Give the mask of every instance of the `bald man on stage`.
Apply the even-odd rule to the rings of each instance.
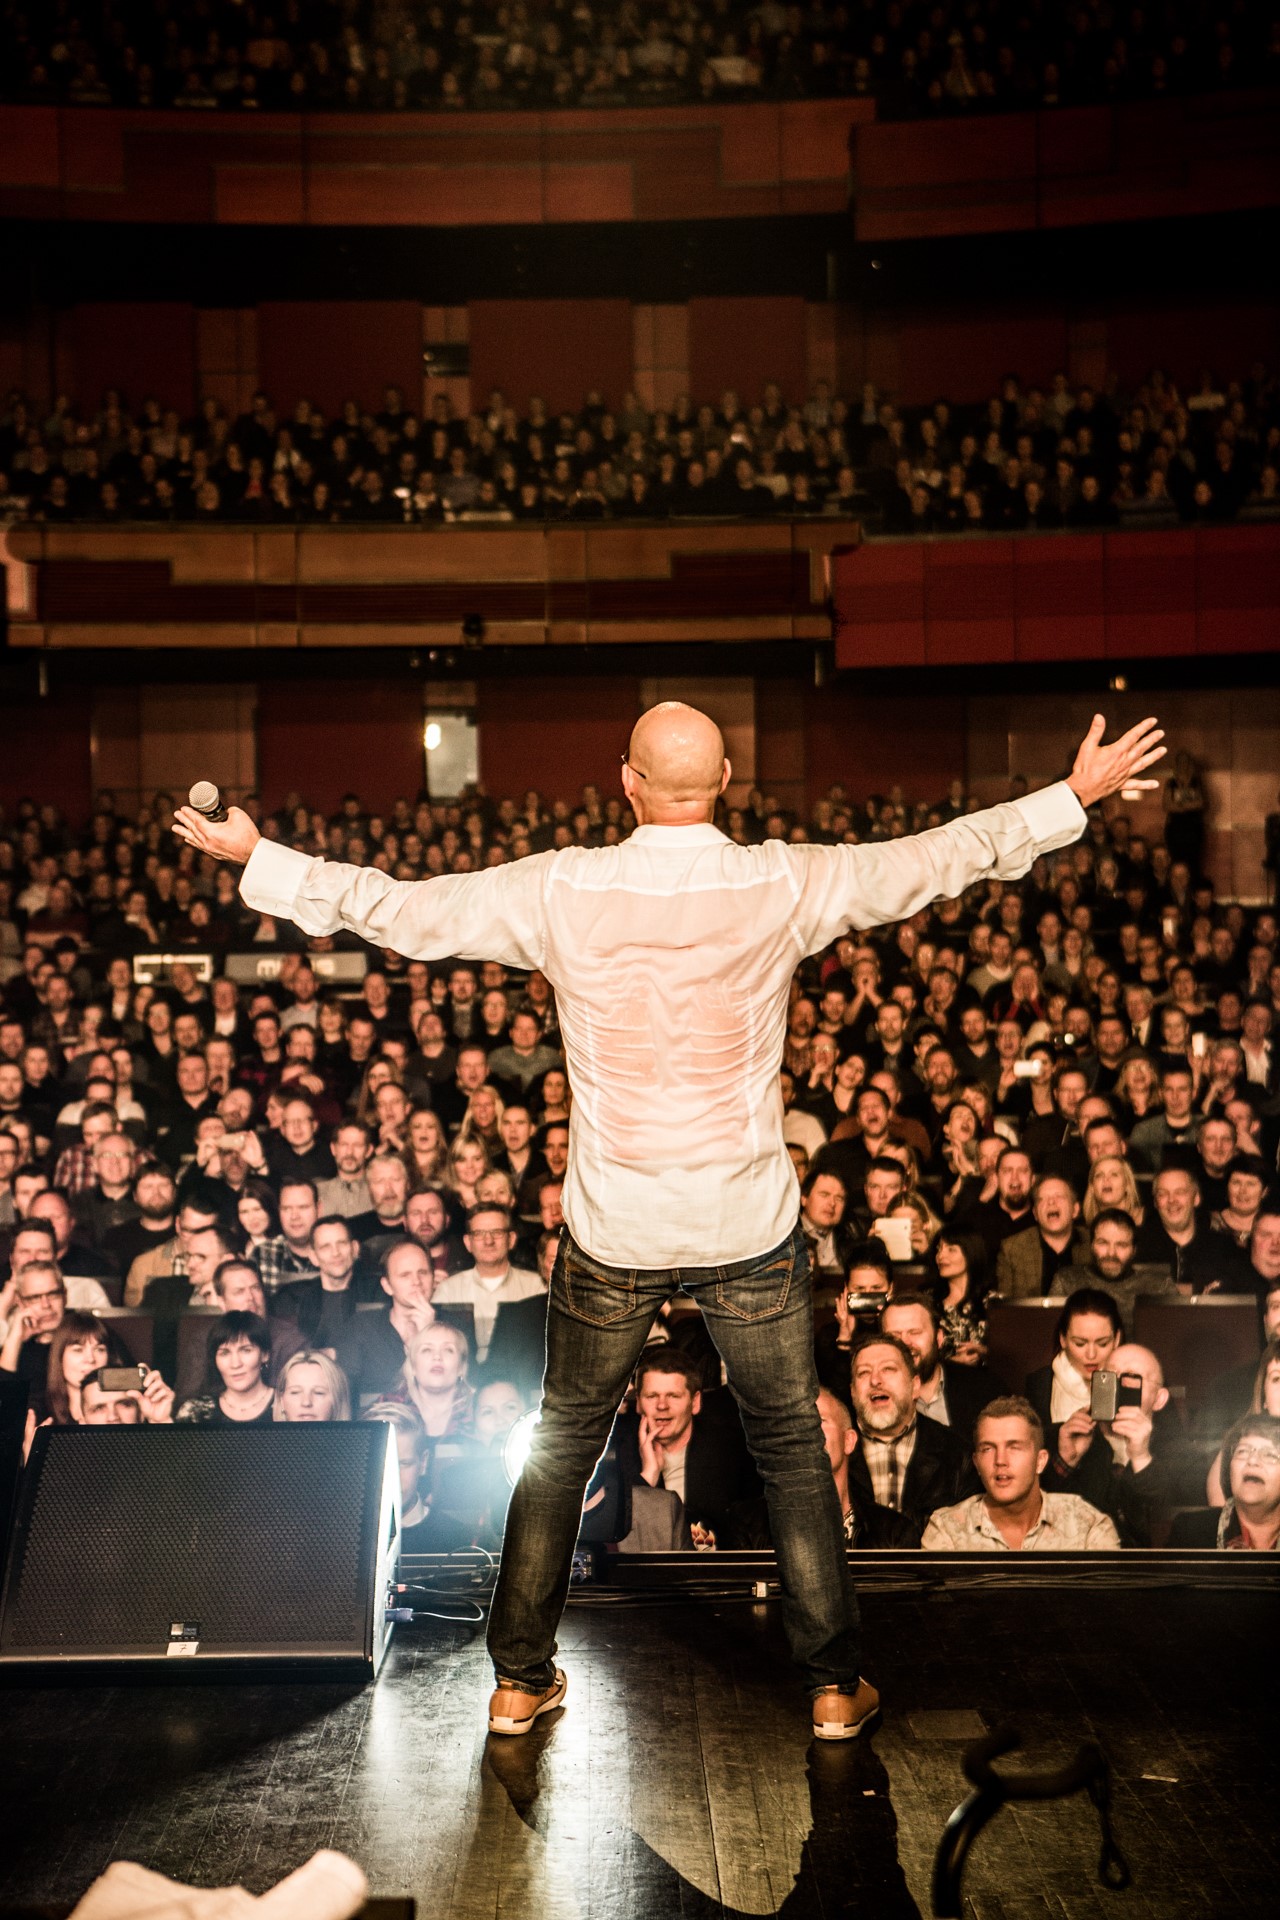
[[[511,1502],[487,1638],[496,1678],[488,1725],[495,1734],[521,1735],[564,1699],[567,1683],[554,1658],[586,1488],[660,1305],[679,1288],[697,1300],[722,1359],[766,1493],[790,1647],[812,1701],[813,1734],[820,1739],[851,1739],[872,1724],[880,1701],[860,1672],[859,1623],[836,1493],[817,1416],[810,1280],[778,1084],[791,980],[799,963],[847,931],[896,922],[989,876],[1018,880],[1039,856],[1079,839],[1088,807],[1116,790],[1156,787],[1139,776],[1165,752],[1151,719],[1108,746],[1097,715],[1065,781],[908,839],[859,846],[735,845],[712,822],[732,773],[718,728],[703,712],[668,701],[638,720],[621,774],[637,830],[618,847],[561,849],[475,873],[404,883],[378,870],[323,861],[264,839],[240,809],[216,826],[184,807],[175,829],[199,849],[245,866],[240,890],[247,904],[321,937],[343,928],[406,957],[490,959],[544,973],[554,988],[574,1101],[562,1204],[566,1225],[551,1281],[541,1422]]]

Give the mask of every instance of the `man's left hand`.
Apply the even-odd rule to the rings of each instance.
[[[1152,1457],[1150,1444],[1153,1430],[1153,1417],[1138,1407],[1129,1406],[1119,1409],[1110,1425],[1111,1431],[1125,1443],[1129,1465],[1135,1473],[1142,1471],[1151,1464]]]

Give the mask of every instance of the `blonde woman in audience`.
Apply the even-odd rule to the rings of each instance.
[[[275,1389],[274,1420],[283,1423],[318,1423],[345,1422],[351,1419],[350,1389],[345,1372],[327,1353],[305,1349],[292,1355],[280,1369]]]
[[[467,1336],[457,1327],[438,1321],[415,1332],[407,1342],[401,1389],[394,1397],[405,1401],[415,1409],[429,1438],[438,1439],[469,1431],[475,1394],[468,1382],[469,1356]]]
[[[1123,1063],[1116,1084],[1115,1095],[1135,1121],[1161,1112],[1162,1107],[1158,1081],[1154,1067],[1146,1054],[1138,1053]]]
[[[479,1139],[491,1160],[502,1148],[500,1128],[505,1109],[504,1103],[493,1085],[487,1082],[470,1094],[466,1112],[458,1132],[458,1139]]]
[[[460,1134],[449,1147],[444,1182],[444,1191],[455,1196],[462,1210],[467,1211],[476,1204],[476,1185],[490,1169],[489,1154],[482,1140],[477,1136],[465,1137]]]
[[[412,1188],[416,1191],[440,1187],[446,1180],[448,1161],[448,1143],[438,1116],[430,1109],[417,1109],[411,1113],[407,1126],[407,1148],[405,1156],[409,1169]]]
[[[1134,1173],[1128,1161],[1116,1155],[1103,1155],[1090,1168],[1087,1187],[1082,1205],[1082,1214],[1085,1224],[1089,1227],[1100,1212],[1110,1208],[1118,1208],[1129,1214],[1136,1227],[1142,1225],[1145,1211],[1141,1201]]]

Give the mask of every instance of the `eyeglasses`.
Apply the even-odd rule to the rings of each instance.
[[[18,1297],[24,1305],[30,1305],[43,1300],[63,1297],[65,1289],[55,1288],[33,1293],[20,1293]]]
[[[621,755],[621,765],[625,768],[629,768],[636,777],[646,781],[648,776],[630,763],[628,754],[625,750]]]
[[[469,1237],[473,1239],[488,1240],[494,1240],[506,1238],[510,1231],[509,1227],[502,1229],[471,1229]]]
[[[1280,1452],[1274,1448],[1265,1446],[1253,1447],[1241,1445],[1235,1451],[1232,1457],[1233,1463],[1238,1462],[1248,1465],[1256,1465],[1266,1467],[1274,1467],[1280,1465]]]

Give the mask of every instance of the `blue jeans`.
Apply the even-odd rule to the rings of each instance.
[[[564,1232],[550,1287],[546,1368],[540,1425],[511,1501],[488,1629],[488,1646],[498,1678],[536,1691],[553,1682],[556,1628],[565,1603],[586,1486],[605,1447],[615,1415],[660,1306],[679,1288],[694,1297],[725,1365],[766,1495],[782,1590],[783,1618],[793,1655],[811,1691],[832,1683],[853,1690],[859,1677],[859,1624],[837,1496],[817,1413],[809,1258],[799,1229],[771,1253],[719,1267],[618,1270],[593,1259]]]

